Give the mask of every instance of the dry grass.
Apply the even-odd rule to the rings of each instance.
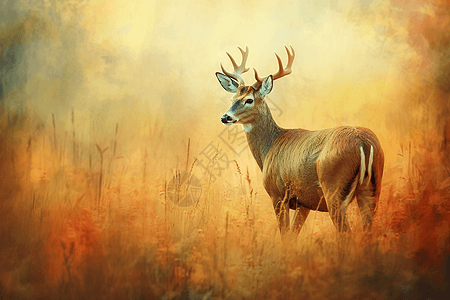
[[[176,207],[168,198],[165,188],[171,175],[159,173],[149,152],[143,151],[142,159],[124,159],[118,156],[117,126],[111,147],[94,144],[85,149],[74,140],[73,151],[64,146],[66,141],[58,136],[56,124],[37,130],[27,118],[20,118],[14,125],[2,116],[0,135],[0,215],[0,299],[7,299],[236,299],[425,299],[438,299],[450,290],[448,270],[450,207],[450,179],[446,166],[445,150],[427,144],[408,147],[398,156],[398,165],[386,165],[381,202],[378,207],[373,233],[369,236],[361,232],[356,205],[349,209],[353,234],[337,235],[327,214],[312,212],[298,239],[282,244],[271,204],[265,193],[257,194],[253,189],[251,176],[235,161],[237,183],[234,197],[226,197],[220,179],[214,182],[204,176],[202,196],[197,204],[189,208]],[[195,161],[190,168],[190,173],[195,172]],[[190,153],[187,153],[186,171]]]

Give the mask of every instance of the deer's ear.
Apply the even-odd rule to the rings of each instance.
[[[239,83],[234,79],[227,76],[226,75],[219,72],[217,72],[216,75],[217,79],[218,77],[219,82],[223,88],[227,91],[231,93],[236,93],[239,86]]]
[[[273,87],[273,78],[271,74],[270,76],[266,77],[263,81],[259,90],[260,95],[263,97],[264,97],[270,93]]]

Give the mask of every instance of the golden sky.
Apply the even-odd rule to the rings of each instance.
[[[224,127],[220,123],[220,116],[229,108],[231,95],[222,89],[214,75],[222,61],[229,70],[231,66],[225,51],[240,59],[236,46],[249,47],[250,53],[247,65],[258,69],[261,76],[277,71],[275,51],[287,62],[283,45],[292,45],[296,52],[292,74],[276,82],[269,97],[282,111],[274,117],[280,126],[316,129],[349,124],[370,127],[388,147],[397,147],[396,140],[411,128],[411,122],[421,121],[423,110],[420,105],[414,106],[410,99],[423,98],[432,84],[423,89],[421,82],[436,73],[436,38],[440,36],[439,9],[443,1],[407,3],[403,1],[338,0],[316,1],[205,1],[146,1],[142,0],[68,1],[3,1],[5,9],[1,18],[1,34],[3,62],[9,68],[3,68],[4,110],[11,112],[32,112],[44,123],[50,124],[53,113],[58,127],[72,131],[71,113],[74,109],[78,138],[85,142],[101,143],[111,138],[117,123],[120,127],[122,146],[131,148],[157,124],[164,129],[166,147],[185,146],[189,137],[198,151],[211,141],[215,141]],[[243,75],[248,85],[253,83],[253,73]],[[434,36],[427,34],[435,29]]]

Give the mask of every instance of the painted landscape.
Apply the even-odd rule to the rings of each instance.
[[[416,1],[385,0],[313,1],[228,1],[219,3],[195,1],[162,1],[2,0],[0,12],[0,299],[444,299],[450,294],[450,43],[450,2],[442,0]],[[238,46],[250,49],[247,65],[265,76],[277,71],[275,52],[286,62],[284,45],[293,45],[296,55],[292,74],[274,83],[273,91],[266,99],[276,123],[284,128],[321,129],[343,125],[364,126],[376,133],[384,150],[385,162],[381,194],[371,232],[363,232],[357,204],[352,203],[347,211],[352,232],[338,234],[327,212],[311,211],[299,235],[282,240],[271,200],[262,185],[262,175],[251,153],[241,125],[223,127],[219,118],[230,108],[232,95],[224,91],[214,75],[223,63],[226,69],[232,69],[226,51],[239,60]],[[250,85],[254,79],[250,71],[243,76]]]

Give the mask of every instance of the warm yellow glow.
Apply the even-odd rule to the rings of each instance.
[[[106,0],[92,1],[60,0],[2,2],[0,25],[0,154],[0,254],[5,271],[0,270],[0,290],[12,298],[53,297],[57,295],[86,296],[115,297],[172,298],[182,292],[181,282],[191,284],[206,298],[209,290],[214,298],[294,298],[301,289],[300,299],[319,293],[318,299],[363,297],[382,298],[420,291],[421,275],[440,276],[442,270],[428,269],[444,262],[448,244],[450,170],[448,156],[450,129],[448,98],[450,93],[449,14],[448,1],[352,0],[289,1]],[[219,118],[229,109],[231,95],[222,89],[215,76],[221,61],[227,70],[232,69],[226,51],[240,60],[237,46],[250,48],[247,66],[256,68],[261,77],[277,71],[275,51],[286,64],[284,44],[292,46],[297,54],[290,75],[276,81],[267,101],[280,127],[318,129],[343,125],[365,126],[373,130],[380,139],[386,157],[381,199],[374,222],[375,232],[370,239],[360,232],[347,244],[335,238],[333,224],[326,213],[311,212],[296,244],[281,245],[272,204],[262,184],[262,175],[247,147],[241,126],[232,126],[227,133]],[[181,172],[193,172],[203,187],[199,207],[178,209],[169,201],[166,185]],[[390,283],[389,289],[376,285],[360,289],[365,281]],[[359,224],[356,204],[348,210],[349,217]],[[253,70],[242,75],[248,86],[254,82]],[[334,293],[337,285],[351,288]],[[100,281],[90,281],[93,273]],[[178,187],[172,183],[172,194]]]

